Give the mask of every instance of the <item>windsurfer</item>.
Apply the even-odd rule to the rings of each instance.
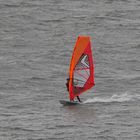
[[[69,91],[69,84],[70,78],[65,79],[67,80],[66,85],[68,93]]]
[[[70,78],[65,79],[67,80],[66,85],[68,93],[69,91],[69,84]],[[81,102],[80,98],[81,97],[77,96],[77,100],[80,102]],[[70,100],[73,101],[75,100]]]

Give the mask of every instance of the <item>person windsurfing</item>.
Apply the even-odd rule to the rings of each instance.
[[[68,93],[69,91],[69,84],[70,78],[67,78],[66,86],[67,88]],[[81,102],[83,101],[81,101],[79,96],[76,96],[78,101]],[[74,100],[75,99],[71,100],[74,101]]]
[[[68,93],[69,91],[69,84],[70,78],[65,79],[67,80],[66,85]]]

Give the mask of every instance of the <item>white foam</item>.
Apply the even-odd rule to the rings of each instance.
[[[115,94],[110,97],[95,97],[92,99],[88,99],[83,103],[91,103],[94,102],[92,103],[99,102],[105,103],[114,102],[121,102],[132,101],[139,100],[140,99],[140,95],[136,94],[129,94],[126,92],[127,93],[116,95],[118,94]]]

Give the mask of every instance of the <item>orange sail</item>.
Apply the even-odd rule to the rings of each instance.
[[[69,95],[70,100],[72,100],[77,96],[78,96],[82,93],[94,86],[94,68],[92,54],[90,39],[90,37],[88,36],[79,36],[75,45],[75,46],[71,60],[69,72],[70,81],[69,82]]]

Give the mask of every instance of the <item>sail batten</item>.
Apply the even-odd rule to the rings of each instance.
[[[73,53],[71,60],[69,72],[70,81],[69,82],[69,88],[70,100],[72,100],[77,96],[94,86],[94,67],[92,55],[91,45],[90,41],[90,37],[88,36],[79,36],[76,42]]]

